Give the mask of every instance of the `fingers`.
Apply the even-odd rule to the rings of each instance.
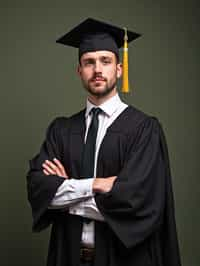
[[[52,162],[48,160],[44,160],[46,161],[42,164],[43,168],[43,173],[46,175],[56,175],[67,178],[68,177],[65,170],[63,166],[58,159],[54,158]]]
[[[62,175],[62,176],[67,177],[67,175],[65,169],[58,159],[54,158],[53,160],[54,162],[57,166]]]
[[[44,174],[46,175],[50,175],[50,174],[47,170],[43,169]]]
[[[47,173],[53,175],[58,175],[60,174],[57,168],[51,161],[47,160],[45,160],[45,161],[42,166],[43,166],[44,169],[43,170],[44,174],[46,172]],[[45,169],[45,172],[44,171]]]

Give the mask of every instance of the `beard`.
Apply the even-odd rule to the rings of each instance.
[[[104,78],[104,82],[105,82],[104,88],[98,91],[98,86],[95,86],[90,83],[97,77],[93,77],[93,78],[86,82],[87,81],[82,80],[82,83],[85,89],[92,95],[98,98],[104,97],[111,93],[116,87],[117,85],[117,78],[116,78],[112,81],[108,82],[107,79]],[[96,89],[97,87],[97,91]]]

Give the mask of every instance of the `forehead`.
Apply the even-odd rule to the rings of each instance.
[[[81,60],[88,59],[88,58],[97,59],[101,57],[107,57],[114,58],[115,56],[115,54],[113,52],[105,50],[106,51],[102,50],[104,51],[100,51],[88,52],[84,53],[81,57]]]

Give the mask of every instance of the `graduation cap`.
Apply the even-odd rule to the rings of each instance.
[[[129,92],[128,71],[128,43],[132,41],[141,36],[140,34],[135,32],[129,31],[125,28],[121,28],[116,26],[111,25],[107,23],[90,18],[88,18],[81,23],[70,31],[55,41],[65,45],[74,47],[79,49],[79,59],[85,52],[90,52],[103,50],[107,50],[113,52],[119,59],[119,49],[124,46],[123,57],[123,69],[122,92]]]

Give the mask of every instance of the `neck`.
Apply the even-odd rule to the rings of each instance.
[[[117,92],[116,88],[114,89],[107,95],[100,97],[93,95],[89,94],[88,96],[88,100],[93,104],[97,106],[101,105],[102,104],[106,101],[111,98],[117,94]]]

